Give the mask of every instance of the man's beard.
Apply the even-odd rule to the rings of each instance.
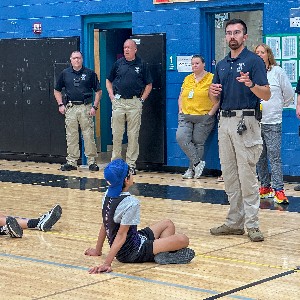
[[[229,41],[229,47],[230,49],[235,50],[239,49],[242,45],[242,43],[239,44],[238,41],[234,40],[230,40],[232,41]]]

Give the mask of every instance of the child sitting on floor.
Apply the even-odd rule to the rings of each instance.
[[[187,236],[183,234],[175,234],[175,227],[172,221],[168,220],[163,220],[151,226],[137,231],[137,226],[140,222],[140,204],[138,199],[131,195],[128,191],[133,184],[133,176],[130,172],[129,167],[125,161],[121,159],[116,159],[107,165],[104,171],[104,176],[109,186],[102,200],[102,214],[103,222],[99,234],[96,249],[90,248],[85,251],[85,255],[94,256],[98,256],[102,255],[102,249],[106,236],[110,246],[110,250],[103,264],[90,269],[88,273],[93,274],[112,271],[111,265],[114,258],[123,263],[130,263],[155,262],[159,264],[183,264],[188,263],[194,258],[195,254],[193,250],[186,247],[190,244]]]

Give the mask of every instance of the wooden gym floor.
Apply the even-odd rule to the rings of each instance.
[[[101,171],[93,173],[84,168],[69,172],[61,172],[58,164],[54,164],[0,160],[1,211],[9,215],[27,217],[36,217],[50,209],[54,204],[59,203],[63,210],[62,217],[52,230],[46,233],[35,230],[25,230],[23,239],[12,239],[6,236],[0,236],[0,299],[114,299],[118,300],[135,299],[163,300],[168,299],[239,299],[243,300],[262,299],[300,299],[300,193],[293,190],[294,184],[286,183],[285,188],[290,201],[288,206],[274,205],[272,200],[262,201],[260,216],[261,228],[265,236],[265,241],[261,243],[251,243],[246,235],[222,237],[210,236],[209,228],[223,223],[228,207],[228,202],[221,183],[212,177],[203,177],[197,180],[182,180],[180,174],[152,172],[139,172],[135,177],[136,184],[131,190],[141,201],[141,228],[165,218],[172,219],[176,225],[179,233],[186,233],[190,238],[190,245],[196,252],[196,258],[188,265],[158,265],[154,263],[134,264],[124,264],[114,261],[112,274],[88,275],[88,268],[101,263],[103,257],[88,257],[83,254],[85,249],[95,246],[101,219],[101,198],[106,186],[102,171],[105,164],[100,164]],[[109,249],[106,242],[104,249],[105,256]]]

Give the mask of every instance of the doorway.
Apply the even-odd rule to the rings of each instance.
[[[133,38],[137,43],[138,50],[137,55],[145,61],[149,66],[153,79],[153,89],[144,105],[140,133],[140,154],[137,163],[137,167],[143,168],[150,165],[163,165],[165,161],[165,74],[165,35],[161,34],[151,35],[152,34],[134,36],[132,33],[131,15],[127,14],[118,15],[93,17],[87,17],[84,21],[84,30],[85,34],[83,46],[86,66],[95,70],[100,80],[102,92],[102,96],[100,106],[100,112],[95,121],[96,133],[96,138],[98,150],[103,158],[108,158],[112,149],[112,141],[111,118],[112,113],[111,102],[106,89],[106,79],[115,61],[123,56],[123,45],[126,39]],[[126,134],[122,143],[126,144]]]

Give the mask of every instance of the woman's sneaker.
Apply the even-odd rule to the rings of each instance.
[[[6,225],[2,227],[2,231],[6,234],[13,238],[21,238],[23,235],[23,230],[17,221],[14,217],[8,216],[6,219]]]
[[[195,178],[199,179],[203,172],[205,165],[205,161],[201,161],[197,164],[198,165],[194,167],[195,174]]]
[[[193,169],[191,169],[189,168],[182,176],[183,179],[193,179],[195,174]]]
[[[62,213],[62,209],[60,205],[55,205],[50,211],[41,216],[39,222],[37,226],[38,229],[42,231],[50,231],[53,226],[60,218]]]
[[[155,255],[154,258],[155,262],[159,264],[186,264],[190,262],[195,256],[195,251],[189,248],[184,248],[173,252],[162,252]]]
[[[274,200],[276,203],[281,204],[287,204],[289,203],[288,199],[285,194],[284,190],[278,190],[280,191],[275,191]]]

